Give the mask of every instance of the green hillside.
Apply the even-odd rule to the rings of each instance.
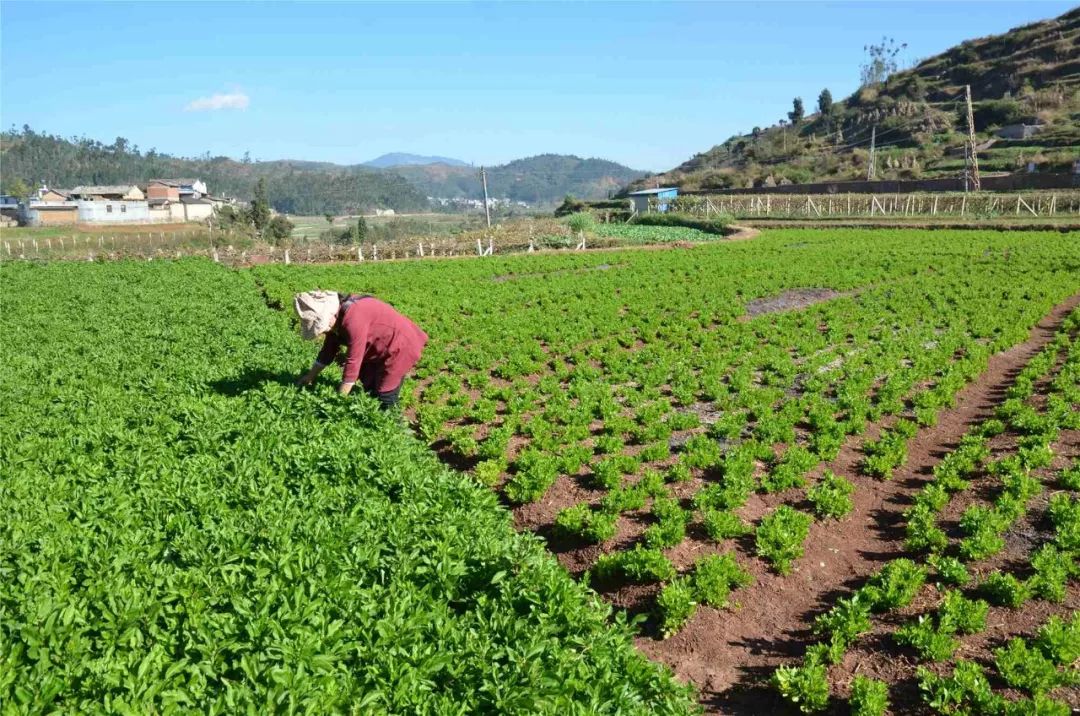
[[[566,155],[544,154],[487,168],[489,194],[493,197],[526,202],[530,204],[548,204],[560,201],[568,194],[589,199],[606,198],[611,192],[646,174],[613,162],[592,158],[587,159]],[[394,169],[427,196],[449,198],[478,199],[482,197],[482,189],[478,177],[478,167],[454,167],[443,164],[421,166],[402,166]]]
[[[309,215],[358,213],[378,208],[390,208],[400,213],[428,209],[428,197],[477,199],[483,196],[476,168],[436,164],[378,169],[362,165],[346,166],[323,162],[289,160],[267,161],[239,161],[225,157],[178,158],[151,150],[145,152],[119,136],[111,145],[87,138],[64,138],[26,128],[0,133],[0,152],[5,192],[20,184],[32,188],[43,181],[53,187],[68,188],[81,184],[142,183],[154,178],[197,177],[205,180],[213,193],[250,199],[257,179],[265,179],[270,201],[279,212]],[[535,204],[553,204],[569,193],[585,198],[604,198],[644,173],[605,160],[546,154],[487,169],[490,196]]]
[[[872,131],[876,125],[877,145],[876,179],[909,179],[956,176],[963,168],[963,148],[966,137],[965,84],[971,84],[975,125],[980,143],[980,167],[985,173],[1022,171],[1032,161],[1040,172],[1068,171],[1080,148],[1080,8],[1056,18],[1027,25],[996,36],[970,40],[901,71],[892,66],[887,45],[875,66],[871,56],[864,68],[864,86],[841,102],[824,102],[824,111],[818,111],[818,87],[804,97],[805,117],[792,116],[772,126],[737,135],[665,173],[634,186],[659,182],[680,186],[684,190],[734,188],[815,181],[866,179]],[[1042,131],[1027,139],[1008,140],[995,137],[995,129],[1014,123],[1044,124]]]
[[[351,213],[380,208],[392,208],[399,212],[421,210],[427,207],[426,198],[400,176],[391,172],[344,167],[328,163],[286,160],[261,162],[238,161],[225,157],[177,158],[150,150],[144,152],[119,136],[111,145],[85,138],[69,139],[37,132],[25,126],[21,132],[11,131],[0,134],[0,156],[6,191],[15,178],[32,187],[43,181],[54,187],[69,188],[79,184],[113,184],[127,182],[144,182],[153,178],[196,177],[205,180],[212,193],[250,199],[257,179],[265,179],[270,201],[278,211],[293,214]]]

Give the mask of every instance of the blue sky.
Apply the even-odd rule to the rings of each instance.
[[[1001,2],[515,3],[188,3],[0,2],[0,123],[68,136],[83,135],[109,142],[119,134],[145,149],[186,156],[205,153],[357,163],[391,151],[444,155],[489,165],[549,151],[607,158],[641,169],[663,171],[753,125],[767,126],[782,117],[798,94],[810,109],[824,86],[838,99],[855,89],[864,46],[887,34],[909,45],[904,57],[910,64],[962,41],[1067,12],[1072,2]]]

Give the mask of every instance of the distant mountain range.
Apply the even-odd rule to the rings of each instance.
[[[456,159],[438,156],[427,156],[396,152],[384,154],[372,160],[362,163],[363,165],[380,169],[403,166],[442,164],[450,166],[463,167],[469,166],[467,162]]]
[[[347,166],[323,162],[288,160],[245,162],[223,157],[180,158],[151,151],[143,152],[122,137],[109,144],[86,138],[65,138],[25,128],[0,133],[0,163],[3,167],[2,188],[7,193],[15,186],[34,188],[42,181],[61,189],[83,184],[143,183],[154,178],[197,177],[206,181],[211,192],[250,200],[257,180],[264,179],[271,204],[280,212],[308,215],[353,213],[388,207],[400,213],[436,208],[441,204],[427,199],[477,199],[483,196],[478,170],[457,160],[392,153],[365,164]],[[489,196],[541,206],[555,205],[567,194],[589,199],[604,198],[645,174],[610,161],[563,155],[546,154],[487,168]],[[393,162],[388,168],[372,167],[372,163]],[[411,160],[434,160],[439,163],[403,163]]]
[[[608,160],[591,158],[585,159],[570,155],[544,154],[486,168],[489,195],[494,198],[505,198],[534,205],[554,204],[561,201],[568,193],[580,198],[596,199],[606,198],[631,182],[647,174]],[[454,167],[443,164],[432,164],[420,166],[401,166],[393,169],[426,196],[453,199],[479,199],[483,196],[478,167]]]

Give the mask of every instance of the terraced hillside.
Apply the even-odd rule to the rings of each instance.
[[[872,130],[876,125],[877,178],[912,179],[957,175],[963,164],[963,147],[967,131],[963,86],[971,84],[975,125],[980,143],[980,165],[984,172],[1025,172],[1030,162],[1041,172],[1069,172],[1080,146],[1080,8],[1061,16],[1014,29],[1000,35],[970,40],[889,76],[884,81],[868,83],[843,101],[831,103],[826,112],[810,112],[812,97],[806,101],[807,117],[792,124],[766,126],[732,137],[663,174],[634,184],[632,188],[653,186],[656,181],[688,190],[696,190],[866,178]],[[1043,125],[1035,136],[1013,140],[998,138],[994,130],[1017,123]]]

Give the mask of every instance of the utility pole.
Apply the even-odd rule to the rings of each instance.
[[[486,177],[486,169],[482,166],[480,170],[480,177],[482,181],[484,200],[484,206],[487,228],[491,228],[491,223],[489,207],[489,201]]]
[[[973,118],[973,114],[970,85],[965,85],[968,131],[968,159],[966,163],[971,185],[976,192],[980,190],[980,180],[977,159],[976,142]]]
[[[872,133],[867,174],[867,182],[875,179],[876,172],[875,163],[876,139],[876,124],[872,128]]]

